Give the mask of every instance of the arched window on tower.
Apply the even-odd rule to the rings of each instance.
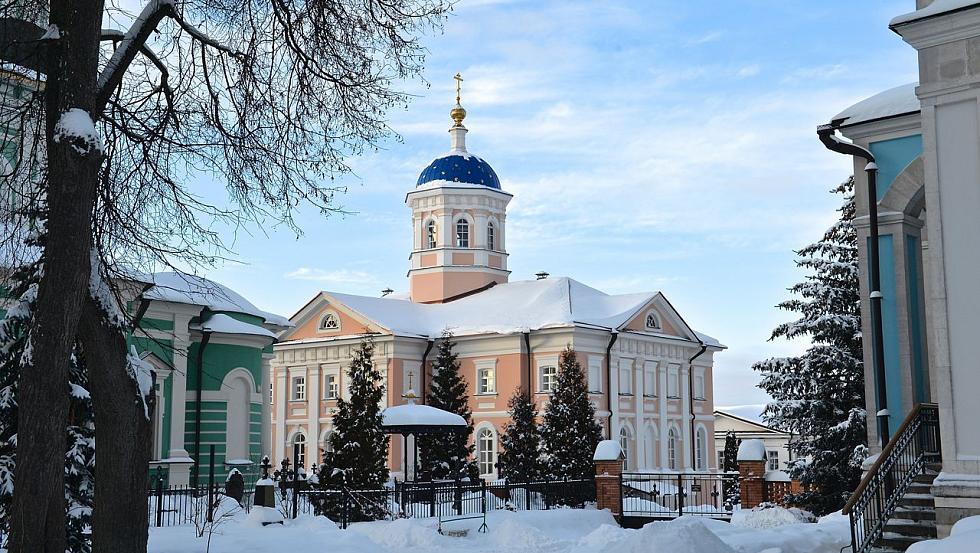
[[[627,427],[623,426],[620,430],[620,444],[624,458],[623,470],[628,470],[632,468],[631,463],[631,449],[632,433]]]
[[[677,467],[677,445],[676,443],[677,439],[675,430],[671,427],[668,431],[667,446],[668,468],[675,471]]]
[[[489,250],[496,250],[495,231],[495,227],[493,222],[489,222],[487,228],[487,246]]]
[[[432,249],[436,248],[437,242],[436,225],[435,221],[429,221],[426,225],[425,231],[424,242],[426,249]]]
[[[465,248],[469,248],[469,225],[466,219],[460,218],[456,224],[456,247]]]

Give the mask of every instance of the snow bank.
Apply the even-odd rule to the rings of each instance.
[[[980,540],[980,516],[972,516],[957,521],[952,528],[949,537],[942,539],[925,541],[914,544],[908,549],[906,553],[959,553],[976,550],[976,543]]]
[[[623,458],[623,453],[620,444],[615,440],[601,440],[595,450],[593,460],[596,461],[615,461]]]
[[[740,443],[737,454],[737,461],[762,461],[766,460],[766,449],[763,441],[758,439],[751,440],[744,440]]]
[[[707,523],[716,522],[692,517],[682,517],[670,522],[657,522],[648,524],[622,541],[611,543],[599,551],[603,553],[736,553],[736,551],[708,529]]]
[[[739,510],[734,513],[731,521],[732,525],[758,529],[764,529],[815,521],[814,517],[811,513],[795,508],[788,509],[780,506],[771,505],[749,509]]]

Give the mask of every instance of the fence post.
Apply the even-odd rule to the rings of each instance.
[[[349,503],[348,492],[346,484],[346,477],[345,477],[341,487],[342,503],[342,528],[347,530],[350,516],[349,509]]]
[[[679,516],[683,516],[684,500],[685,494],[683,486],[683,475],[679,473],[677,477],[678,491],[678,510]]]
[[[209,447],[209,453],[210,461],[209,465],[208,492],[207,522],[213,522],[214,498],[214,468],[215,446],[216,445],[212,444]]]
[[[163,479],[162,474],[158,471],[156,482],[157,507],[156,512],[156,527],[162,527],[163,502]]]
[[[430,481],[429,485],[430,489],[430,517],[436,517],[436,486],[434,481]]]
[[[298,497],[300,489],[299,478],[299,470],[300,466],[299,459],[301,444],[297,443],[294,443],[293,450],[293,457],[294,461],[293,465],[293,486],[292,509],[292,518],[296,519],[298,515]]]
[[[462,496],[461,481],[458,474],[454,480],[453,503],[453,507],[455,512],[457,516],[461,515],[462,511]]]
[[[485,515],[487,511],[486,504],[487,484],[485,480],[481,479],[481,512]]]

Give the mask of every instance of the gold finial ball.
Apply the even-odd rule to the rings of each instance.
[[[454,122],[455,122],[455,126],[460,127],[462,126],[462,122],[466,116],[466,110],[461,106],[458,103],[451,111],[450,115]]]

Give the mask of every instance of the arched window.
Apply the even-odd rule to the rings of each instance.
[[[425,231],[425,235],[423,238],[423,243],[427,249],[432,249],[436,248],[437,244],[437,240],[436,225],[435,221],[430,221],[426,224]]]
[[[477,440],[478,462],[479,473],[483,476],[490,475],[494,473],[496,458],[496,441],[494,431],[485,427],[478,432]]]
[[[676,470],[677,466],[677,445],[676,443],[677,439],[675,430],[672,428],[668,430],[667,446],[668,466],[669,469]]]
[[[322,460],[325,464],[331,462],[334,449],[332,441],[333,431],[328,431],[324,436],[322,447]]]
[[[487,246],[489,250],[496,250],[495,231],[495,227],[493,222],[489,222],[487,228]]]
[[[649,312],[646,316],[645,326],[649,329],[660,329],[660,325],[657,317],[654,312]]]
[[[695,466],[697,470],[705,470],[706,468],[705,456],[706,452],[706,434],[703,427],[698,427],[695,440]]]
[[[306,438],[303,433],[299,433],[294,437],[293,442],[294,446],[298,445],[299,447],[298,454],[294,460],[294,466],[305,467],[306,457]]]
[[[630,443],[632,440],[632,434],[626,426],[620,428],[620,444],[624,458],[623,470],[627,470],[631,469],[631,456],[630,454],[631,450]]]
[[[469,248],[469,225],[466,219],[461,218],[456,223],[456,247],[465,248]]]
[[[333,313],[327,313],[322,316],[319,325],[319,330],[324,331],[332,331],[340,329],[340,322],[338,317]]]

